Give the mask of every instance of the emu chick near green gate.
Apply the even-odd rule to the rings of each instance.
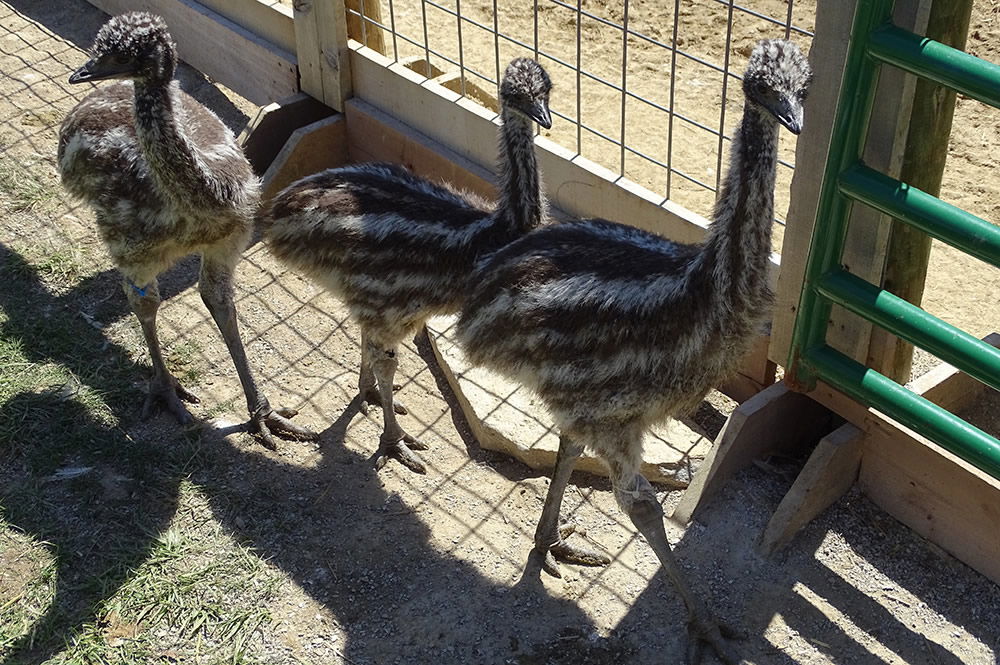
[[[210,111],[181,90],[173,79],[177,61],[175,46],[162,19],[142,11],[113,16],[97,33],[90,60],[70,76],[70,84],[119,79],[93,91],[68,114],[60,129],[57,160],[64,187],[93,207],[98,229],[122,277],[125,294],[141,325],[151,355],[153,374],[142,412],[148,417],[161,403],[184,425],[193,419],[181,401],[198,402],[166,369],[157,334],[156,316],[160,303],[157,275],[189,253],[201,255],[200,294],[226,342],[243,387],[252,424],[268,447],[277,447],[272,432],[296,439],[313,439],[317,435],[288,421],[294,411],[273,409],[255,384],[238,331],[232,284],[233,270],[249,241],[259,197],[259,182],[229,129]]]
[[[481,264],[471,282],[475,286],[460,316],[458,340],[473,363],[489,367],[533,389],[544,401],[560,430],[559,455],[535,535],[535,551],[551,574],[559,575],[556,559],[594,564],[603,558],[566,541],[559,524],[560,502],[576,459],[586,447],[607,462],[617,502],[648,541],[690,611],[690,660],[698,660],[707,642],[727,664],[738,660],[715,621],[684,583],[665,535],[662,509],[650,484],[639,474],[643,437],[651,424],[688,411],[735,365],[759,330],[772,298],[767,285],[779,125],[797,134],[801,128],[803,103],[812,77],[808,62],[793,43],[775,40],[760,42],[751,54],[743,83],[745,102],[742,120],[733,138],[730,164],[704,244],[687,246],[630,226],[594,219],[545,226],[508,245]]]
[[[548,102],[551,85],[546,71],[534,60],[519,58],[509,63],[500,86],[501,122],[499,133],[499,198],[494,210],[478,199],[416,177],[400,167],[388,164],[362,164],[329,170],[299,180],[278,194],[262,217],[267,242],[278,259],[313,278],[343,301],[361,330],[361,358],[359,388],[364,412],[369,402],[382,406],[384,425],[375,464],[378,469],[393,455],[409,468],[423,474],[426,465],[414,451],[427,447],[402,429],[394,414],[407,412],[393,397],[398,345],[412,335],[433,315],[457,312],[472,284],[468,281],[476,262],[538,226],[546,213],[533,144],[533,121],[547,128],[551,125]]]

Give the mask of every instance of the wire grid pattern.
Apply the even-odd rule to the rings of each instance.
[[[370,469],[382,422],[379,409],[361,416],[356,391],[361,336],[341,304],[316,286],[279,265],[261,243],[250,246],[236,270],[234,297],[251,371],[273,405],[299,409],[296,421],[323,432],[319,445],[286,442],[282,453],[265,453],[258,441],[228,436],[246,429],[245,399],[225,345],[197,292],[198,257],[182,260],[158,279],[163,300],[156,325],[170,371],[201,398],[201,404],[189,406],[197,425],[186,433],[166,412],[144,424],[138,417],[150,358],[138,324],[128,306],[119,274],[105,253],[90,209],[60,188],[56,159],[56,139],[60,121],[93,87],[67,85],[68,74],[88,59],[84,50],[105,17],[90,10],[77,27],[76,43],[42,28],[0,29],[0,57],[21,63],[4,71],[12,91],[0,100],[0,121],[3,131],[0,207],[5,214],[0,241],[0,266],[22,265],[17,282],[0,285],[0,341],[20,345],[31,360],[24,371],[57,365],[74,377],[74,394],[41,388],[38,398],[61,410],[81,392],[100,396],[127,393],[127,398],[101,406],[99,422],[80,421],[79,430],[92,433],[95,447],[114,439],[131,446],[154,446],[175,436],[200,436],[204,446],[226,448],[227,468],[198,469],[196,459],[185,472],[208,476],[205,495],[234,491],[226,484],[248,477],[264,489],[243,489],[235,505],[275,504],[249,516],[220,507],[198,519],[216,520],[336,615],[343,580],[312,574],[318,560],[338,556],[345,538],[378,538],[385,548],[371,550],[372,562],[357,561],[358,577],[371,573],[392,580],[409,564],[413,578],[403,590],[388,582],[371,593],[384,593],[387,607],[414,596],[431,598],[454,585],[475,593],[481,614],[508,603],[511,612],[523,612],[510,588],[523,569],[545,492],[544,473],[526,478],[524,468],[502,456],[484,453],[456,420],[426,342],[405,345],[400,354],[400,400],[415,400],[400,424],[432,447],[423,454],[431,469],[422,477],[393,462],[377,476]],[[659,567],[654,556],[616,505],[606,481],[594,479],[567,489],[562,515],[588,528],[593,537],[616,559],[610,566],[577,574],[576,602],[600,602],[605,622],[626,616]],[[19,523],[14,513],[13,526],[67,551],[85,550],[94,559],[125,570],[144,566],[143,556],[122,563],[113,559],[114,543],[135,523],[104,524],[77,516],[64,540],[59,530],[34,533],[34,522]],[[74,559],[53,569],[59,591],[52,602],[98,608],[116,593],[116,585],[63,583],[75,575],[88,581],[94,572],[75,568]],[[247,112],[192,68],[180,66],[181,86],[237,130],[249,120]],[[46,340],[18,332],[52,315],[69,324],[87,351],[53,351]],[[345,622],[344,628],[362,662],[380,662],[367,654],[395,638],[399,653],[413,648],[406,640]],[[180,504],[180,513],[194,511],[166,469],[153,471],[153,497]],[[662,650],[681,649],[683,614],[679,604],[663,615],[673,617],[657,628]],[[154,524],[134,515],[149,545],[178,525],[177,517]],[[31,419],[10,410],[22,394],[0,400],[0,426]],[[30,426],[14,423],[13,449],[49,443],[30,440]],[[555,632],[568,615],[584,626],[588,620],[576,606],[561,602]],[[104,377],[112,366],[125,368],[133,383],[113,386]],[[95,450],[82,448],[65,464],[94,465]],[[539,412],[522,414],[551,436],[551,426]],[[306,520],[295,513],[323,508],[328,520]],[[30,19],[0,4],[10,25]],[[0,478],[10,475],[4,466],[19,456],[7,452],[0,461]],[[30,311],[16,304],[26,290],[33,295]],[[131,471],[111,465],[106,471],[119,479]],[[655,596],[670,598],[671,590],[660,580]],[[282,539],[289,523],[296,532],[291,546]],[[43,486],[50,481],[31,475],[27,480]],[[71,617],[63,628],[68,635],[75,629]],[[62,512],[46,518],[58,524]],[[511,395],[493,395],[502,404]]]
[[[459,79],[455,91],[494,108],[498,82],[507,61],[520,54],[537,58],[549,71],[555,83],[551,104],[555,119],[550,138],[609,169],[707,217],[721,182],[728,143],[739,119],[742,101],[741,73],[753,43],[762,38],[792,38],[806,51],[811,43],[815,12],[814,0],[676,0],[660,3],[629,1],[610,3],[558,0],[382,0],[376,12],[370,9],[378,0],[361,0],[361,10],[347,10],[361,19],[363,42],[373,30],[384,30],[385,53],[395,61],[403,61],[421,73],[456,72]],[[793,162],[794,138],[783,132],[779,164],[778,223],[782,225]]]

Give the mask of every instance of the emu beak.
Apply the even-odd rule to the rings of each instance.
[[[71,74],[68,80],[70,84],[98,81],[113,78],[118,78],[133,72],[131,63],[125,64],[119,64],[108,58],[95,58],[90,60]]]
[[[526,115],[539,124],[543,129],[550,129],[552,124],[550,112],[546,103],[540,102],[541,103],[536,103],[526,110]]]
[[[95,77],[92,70],[97,65],[96,60],[91,59],[71,74],[68,80],[69,84],[75,84],[95,80]]]
[[[771,111],[781,125],[785,127],[791,132],[796,135],[800,134],[803,126],[803,107],[799,102],[786,99],[781,99]]]

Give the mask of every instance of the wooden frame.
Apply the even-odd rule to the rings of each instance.
[[[255,104],[266,104],[299,92],[297,60],[294,54],[254,33],[195,0],[88,0],[92,4],[108,14],[117,14],[129,11],[141,10],[155,12],[164,18],[177,45],[179,56],[186,62],[210,77],[226,85]]]

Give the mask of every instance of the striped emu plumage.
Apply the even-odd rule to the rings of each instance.
[[[692,647],[698,649],[707,640],[727,663],[737,661],[709,615],[686,589],[672,556],[662,522],[662,510],[649,483],[639,473],[643,435],[651,424],[690,410],[729,371],[756,334],[771,300],[767,282],[779,124],[798,134],[801,127],[802,106],[812,74],[806,60],[794,43],[764,40],[753,50],[743,83],[745,103],[742,121],[733,138],[730,164],[705,243],[687,246],[632,227],[597,219],[545,226],[508,245],[479,266],[458,326],[458,339],[472,362],[492,368],[531,387],[547,405],[561,433],[559,456],[535,537],[535,551],[548,572],[559,575],[555,558],[582,563],[607,562],[606,557],[565,542],[558,521],[562,495],[576,459],[586,446],[608,463],[616,499],[657,553],[663,567],[686,602],[692,617]]]
[[[549,128],[548,98],[551,86],[547,72],[531,59],[516,59],[506,69],[500,89],[502,123],[499,132],[499,198],[495,209],[475,198],[414,176],[400,167],[387,164],[362,164],[329,170],[300,180],[279,193],[263,216],[267,242],[275,255],[292,268],[305,273],[342,300],[361,329],[361,360],[359,390],[365,412],[369,402],[383,406],[384,426],[375,463],[379,469],[391,455],[416,472],[425,472],[425,464],[413,450],[426,447],[400,428],[394,413],[407,413],[392,397],[397,347],[431,316],[457,311],[470,287],[469,277],[478,261],[539,225],[546,212],[533,145],[533,121]]]
[[[195,396],[183,388],[165,367],[154,322],[160,301],[156,276],[182,257],[194,253],[201,254],[200,292],[227,345],[244,389],[253,425],[269,448],[277,445],[270,431],[296,438],[315,438],[315,434],[288,421],[291,410],[273,410],[256,386],[239,336],[232,287],[232,272],[249,240],[259,197],[259,182],[230,131],[217,116],[182,91],[172,79],[177,61],[174,44],[161,17],[136,11],[111,18],[98,32],[92,51],[93,58],[71,75],[69,83],[122,79],[89,93],[65,118],[59,134],[58,163],[63,184],[69,192],[87,202],[94,210],[99,231],[123,279],[123,288],[146,338],[154,370],[142,412],[145,418],[161,403],[183,424],[193,419],[181,401],[198,402]]]

